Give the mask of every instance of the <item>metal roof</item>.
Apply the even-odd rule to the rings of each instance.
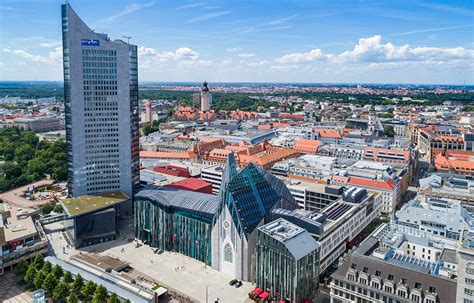
[[[138,198],[146,199],[164,206],[177,208],[193,212],[206,217],[211,218],[216,214],[219,203],[219,197],[215,195],[207,194],[174,188],[151,185],[137,193],[135,197]]]
[[[319,248],[319,245],[313,237],[304,229],[284,219],[280,218],[258,228],[260,232],[264,233],[282,243],[297,261]]]

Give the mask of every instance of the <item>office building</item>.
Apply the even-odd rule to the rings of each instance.
[[[315,299],[319,275],[319,244],[306,230],[284,219],[280,218],[258,228],[256,255],[256,286],[270,291],[270,293],[277,294],[282,299],[286,299],[292,302],[299,302],[305,299]]]
[[[117,191],[91,195],[86,195],[74,198],[68,198],[61,201],[66,217],[63,222],[66,233],[71,243],[77,248],[88,246],[114,240],[117,238],[121,218],[124,214],[120,211],[124,209],[121,204],[130,204],[130,198],[121,192]]]
[[[99,34],[90,29],[79,17],[69,4],[62,4],[62,16],[63,56],[64,79],[66,134],[68,161],[68,180],[69,196],[74,197],[114,191],[120,191],[130,197],[139,185],[139,130],[138,126],[139,118],[138,100],[137,47],[120,40],[112,40],[105,34]],[[126,212],[131,214],[131,202],[126,207]]]

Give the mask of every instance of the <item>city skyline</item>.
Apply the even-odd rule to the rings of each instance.
[[[72,1],[78,12],[98,32],[108,33],[114,39],[132,35],[132,42],[139,46],[139,81],[198,81],[205,79],[211,82],[298,82],[400,83],[472,84],[474,71],[472,34],[474,29],[468,0],[447,4],[419,2],[381,5],[370,1],[365,2],[315,3],[308,1],[287,1],[276,3],[263,2],[255,3],[236,1],[177,2],[164,1],[119,2],[103,1],[97,4],[90,1]],[[7,1],[0,8],[2,19],[0,62],[0,80],[60,80],[62,73],[59,14],[58,6],[63,1],[31,1],[28,5]],[[13,22],[19,18],[25,21],[20,24]]]

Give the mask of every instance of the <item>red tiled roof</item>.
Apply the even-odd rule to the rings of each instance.
[[[341,138],[341,135],[338,130],[332,129],[327,129],[313,128],[314,131],[319,133],[320,137],[325,138]]]
[[[372,180],[362,178],[354,177],[349,177],[349,179],[347,183],[354,185],[358,185],[366,187],[378,188],[381,189],[392,190],[396,185],[396,184],[392,179],[388,178],[386,181]]]

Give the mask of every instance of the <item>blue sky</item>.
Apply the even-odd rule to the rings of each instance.
[[[215,0],[178,1],[150,0],[140,1],[70,0],[71,5],[86,23],[98,32],[106,32],[113,38],[132,36],[131,42],[139,46],[140,81],[209,81],[235,82],[239,81],[274,82],[339,82],[362,83],[419,83],[474,84],[474,17],[472,0],[435,2],[421,1],[381,1],[255,0],[251,1]],[[37,0],[23,1],[3,0],[0,5],[0,80],[62,80],[60,38],[60,5],[64,1]]]

